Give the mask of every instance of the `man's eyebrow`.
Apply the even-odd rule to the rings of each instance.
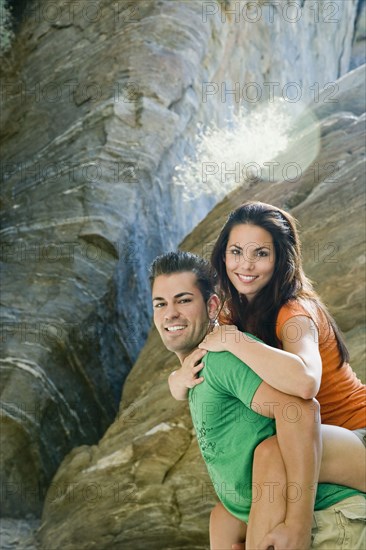
[[[190,292],[186,291],[187,292],[182,292],[175,295],[174,298],[179,298],[185,295],[189,295],[194,296],[194,294]],[[156,300],[163,301],[166,299],[162,297],[154,297],[153,300],[154,301]]]
[[[184,292],[182,292],[174,296],[175,298],[179,298],[185,295],[189,295],[194,296],[194,294],[190,292],[186,291]]]

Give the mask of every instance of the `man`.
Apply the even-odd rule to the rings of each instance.
[[[274,548],[307,550],[310,546],[310,535],[314,504],[314,495],[319,473],[321,458],[321,441],[318,403],[314,400],[306,401],[277,391],[266,384],[250,369],[235,357],[227,352],[206,354],[203,360],[205,365],[205,382],[190,390],[189,403],[199,445],[214,487],[223,506],[216,507],[211,515],[210,536],[212,549],[225,549],[246,539],[247,548]],[[195,365],[203,356],[203,351],[194,349],[204,338],[217,315],[220,301],[213,291],[209,263],[193,254],[178,252],[160,256],[151,265],[151,275],[154,322],[166,347],[175,353],[189,376],[202,368],[202,364]],[[362,499],[357,491],[336,485],[322,484],[318,487],[315,510],[326,509],[345,499],[352,500],[352,513],[362,517]],[[265,458],[266,465],[259,464],[259,469],[268,475],[256,488],[257,492],[267,486],[278,490],[273,499],[259,498],[252,490],[251,479],[254,453],[261,442],[271,442],[271,452],[277,461]],[[314,530],[313,548],[339,549],[339,533],[327,533]],[[348,541],[353,536],[350,548],[356,550],[362,543],[362,518],[350,529],[345,528]],[[283,471],[278,472],[278,458],[283,461]],[[331,529],[338,524],[331,518],[329,523]],[[289,494],[294,488],[298,495]],[[253,463],[256,468],[260,458]],[[281,498],[284,490],[286,499]]]

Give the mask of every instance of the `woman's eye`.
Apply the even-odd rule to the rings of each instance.
[[[258,252],[258,256],[261,257],[266,257],[268,256],[268,252],[263,250],[259,251]]]

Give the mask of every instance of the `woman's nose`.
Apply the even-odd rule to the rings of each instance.
[[[249,255],[245,253],[242,255],[241,262],[242,265],[245,269],[252,270],[255,264],[255,259],[253,258]]]

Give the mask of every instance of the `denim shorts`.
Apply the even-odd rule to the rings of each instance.
[[[366,550],[366,500],[361,494],[348,498],[324,510],[314,512],[313,516],[312,537],[311,549],[324,550]]]

